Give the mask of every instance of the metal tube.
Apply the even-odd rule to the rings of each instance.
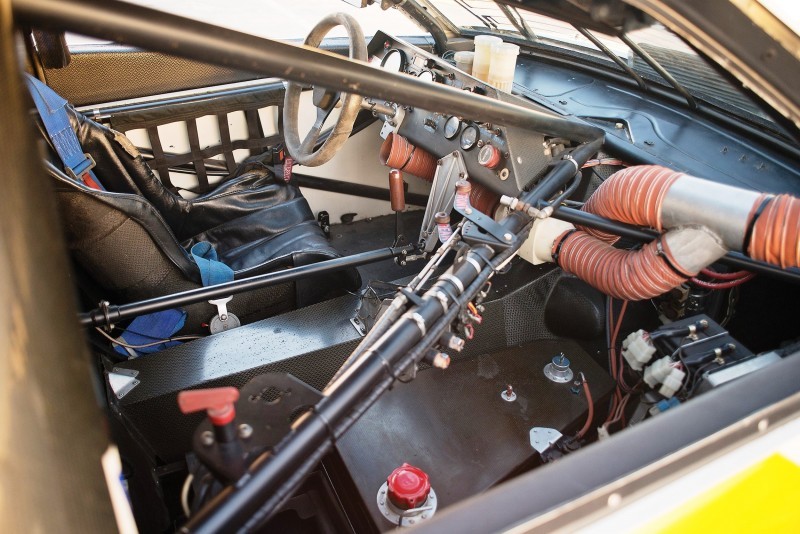
[[[81,326],[104,326],[107,322],[114,323],[141,315],[192,304],[216,298],[224,297],[278,284],[293,281],[401,256],[405,252],[413,250],[412,246],[379,249],[284,270],[220,284],[196,289],[117,306],[109,306],[107,310],[100,308],[81,314],[79,318]]]
[[[655,231],[637,228],[576,209],[561,206],[553,215],[553,217],[578,225],[590,227],[616,234],[622,237],[641,242],[649,242],[660,235]],[[755,260],[737,252],[729,252],[717,261],[732,267],[766,275],[774,278],[800,284],[800,271],[793,269],[782,269],[777,266]]]
[[[76,307],[53,187],[42,170],[29,112],[29,97],[23,86],[9,6],[6,0],[0,1],[0,134],[0,158],[3,162],[3,192],[0,196],[0,258],[0,298],[4,304],[0,326],[0,393],[2,405],[0,431],[0,532],[109,532],[118,530],[108,493],[117,485],[124,503],[125,498],[118,480],[112,480],[113,471],[104,473],[101,460],[109,444],[95,364],[75,320]]]
[[[696,100],[668,71],[643,49],[624,33],[619,36],[621,40],[639,56],[679,93],[685,98],[690,109],[696,110],[698,107]]]
[[[488,98],[441,84],[434,85],[404,74],[393,73],[313,48],[262,38],[116,0],[13,0],[14,16],[20,22],[48,29],[73,31],[176,56],[303,83],[312,82],[328,89],[361,95],[426,109],[446,109],[450,113],[481,121],[531,129],[549,135],[561,136],[581,141],[603,136],[602,130],[582,122]]]
[[[661,209],[662,223],[666,229],[689,224],[705,226],[716,233],[728,249],[741,252],[752,212],[762,193],[702,179],[687,175],[683,175],[670,186],[665,195]]]
[[[612,51],[606,45],[590,32],[584,28],[578,26],[574,26],[578,31],[580,33],[589,40],[621,68],[631,77],[632,77],[643,91],[648,90],[648,86],[640,75],[633,70],[629,65]]]

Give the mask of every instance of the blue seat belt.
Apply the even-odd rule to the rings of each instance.
[[[78,138],[70,123],[66,100],[61,97],[45,84],[33,77],[26,74],[26,80],[34,102],[50,139],[69,176],[93,189],[106,191],[92,170],[96,163],[91,155],[83,152]]]
[[[186,311],[178,309],[172,309],[139,316],[134,319],[118,339],[128,345],[139,346],[155,343],[151,346],[134,348],[115,345],[114,350],[118,353],[131,358],[137,357],[141,354],[147,354],[155,352],[180,344],[177,340],[160,343],[156,342],[170,338],[183,327],[186,319]],[[234,272],[231,268],[219,261],[216,251],[209,242],[198,242],[191,248],[190,253],[200,271],[203,286],[215,285],[233,280]]]

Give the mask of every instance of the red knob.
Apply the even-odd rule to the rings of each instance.
[[[499,165],[501,157],[500,151],[494,146],[490,144],[487,144],[483,146],[478,155],[478,161],[481,165],[490,169],[494,169]]]
[[[419,468],[404,463],[390,474],[387,480],[389,500],[398,508],[402,510],[407,510],[419,507],[426,501],[431,488],[427,474]]]
[[[206,410],[211,423],[216,426],[222,426],[231,422],[235,417],[235,412],[234,403],[239,399],[239,391],[233,387],[222,387],[218,388],[213,388],[184,391],[179,392],[177,399],[181,412],[185,414]]]

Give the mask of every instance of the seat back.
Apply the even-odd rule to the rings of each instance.
[[[277,180],[267,166],[254,159],[239,167],[238,172],[209,193],[194,199],[186,199],[167,189],[153,173],[136,148],[124,135],[70,110],[70,119],[83,149],[91,154],[96,162],[94,172],[107,191],[94,190],[63,175],[55,177],[57,195],[66,233],[67,244],[76,262],[94,287],[92,293],[118,304],[155,297],[201,286],[199,271],[186,251],[195,241],[206,240],[214,245],[221,259],[234,269],[236,278],[307,264],[339,256],[316,225],[313,214],[297,188]],[[283,284],[236,296],[228,308],[244,322],[256,320],[341,294],[345,290],[356,290],[361,283],[356,270],[330,274],[323,284],[318,280]],[[206,302],[187,307],[188,318],[183,332],[199,332],[215,313],[215,308]]]

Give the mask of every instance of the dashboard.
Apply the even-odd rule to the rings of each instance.
[[[395,131],[417,146],[440,158],[455,151],[460,151],[470,179],[474,180],[496,193],[514,196],[542,176],[548,165],[563,145],[559,139],[550,140],[540,134],[519,128],[477,121],[442,110],[426,110],[404,106],[401,116],[394,127]],[[539,110],[546,110],[520,98],[501,91],[465,73],[446,61],[392,36],[378,31],[367,47],[371,63],[384,69],[413,76],[433,84],[443,84],[491,98]]]

